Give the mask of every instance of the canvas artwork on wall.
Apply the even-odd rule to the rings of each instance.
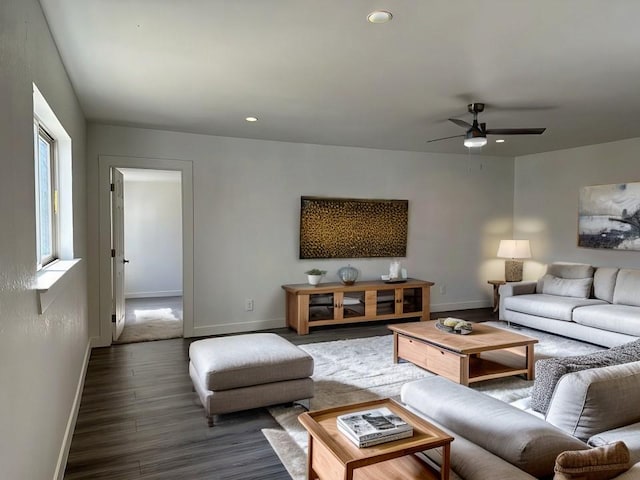
[[[300,221],[300,259],[327,258],[398,257],[406,257],[408,218],[408,200],[388,200],[310,197],[302,196],[301,200]]]
[[[640,251],[640,182],[632,183],[589,186],[581,188],[580,193],[579,208],[578,245],[582,247]]]

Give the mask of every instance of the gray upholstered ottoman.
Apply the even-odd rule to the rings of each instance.
[[[204,407],[209,426],[213,426],[213,415],[233,412],[311,398],[314,392],[313,382],[310,377],[313,373],[313,358],[301,349],[275,334],[265,333],[257,333],[200,340],[193,342],[189,349],[190,364],[189,371],[194,387]]]

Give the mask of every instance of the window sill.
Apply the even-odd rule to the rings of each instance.
[[[39,313],[43,314],[63,290],[65,285],[68,281],[69,275],[73,268],[80,263],[81,258],[70,260],[58,260],[44,267],[36,273],[36,279],[35,288],[38,298],[38,305]]]

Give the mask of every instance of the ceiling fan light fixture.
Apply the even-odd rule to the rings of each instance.
[[[391,12],[382,10],[375,10],[367,15],[367,21],[374,24],[380,24],[389,22],[393,16]]]
[[[476,130],[471,129],[467,133],[464,140],[464,146],[468,148],[477,148],[485,146],[487,144],[487,140],[486,136]]]

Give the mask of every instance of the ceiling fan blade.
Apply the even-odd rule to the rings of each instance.
[[[453,118],[449,118],[448,120],[461,127],[467,129],[472,128],[472,125],[462,120]]]
[[[490,129],[486,130],[486,134],[497,135],[539,135],[543,133],[547,128],[508,128],[506,129]]]
[[[444,140],[454,138],[460,138],[466,136],[463,134],[461,135],[457,135],[445,137],[429,140],[425,143],[429,143]]]

